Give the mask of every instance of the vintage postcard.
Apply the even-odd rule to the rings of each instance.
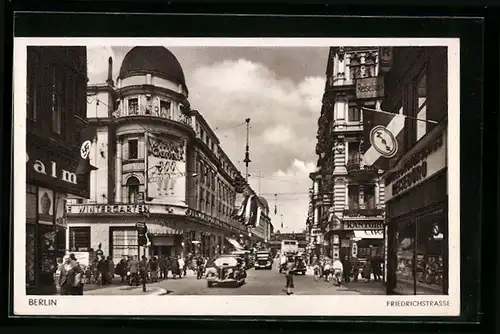
[[[15,40],[14,65],[14,241],[14,311],[16,315],[112,315],[395,316],[458,316],[460,311],[460,165],[459,154],[460,82],[459,39],[326,38],[179,38],[151,39],[19,38]]]

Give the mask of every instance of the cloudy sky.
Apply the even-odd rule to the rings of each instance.
[[[178,59],[183,68],[192,108],[200,111],[218,136],[222,147],[238,168],[244,173],[245,127],[244,120],[251,117],[249,181],[253,188],[268,200],[271,208],[271,218],[275,228],[283,232],[299,232],[304,230],[308,207],[308,191],[312,184],[307,175],[315,169],[316,156],[315,151],[317,124],[325,81],[325,71],[329,48],[285,48],[171,47],[166,46]],[[90,83],[104,83],[107,73],[107,58],[112,55],[114,62],[114,79],[116,80],[122,60],[131,47],[88,47],[88,72]],[[278,213],[274,214],[275,202]]]

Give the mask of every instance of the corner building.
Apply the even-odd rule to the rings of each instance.
[[[403,114],[409,116],[404,129],[404,154],[384,176],[386,187],[386,213],[388,228],[387,294],[424,295],[448,294],[448,192],[447,161],[447,112],[459,113],[459,110],[448,110],[448,90],[447,47],[398,47],[393,49],[392,63],[389,70],[385,75],[386,96],[382,104],[383,110]],[[416,121],[415,118],[436,122]]]
[[[28,295],[39,294],[44,295],[56,293],[53,275],[57,264],[56,259],[64,256],[65,252],[66,226],[64,218],[64,207],[66,199],[70,196],[89,197],[89,181],[88,176],[75,175],[79,161],[80,143],[80,130],[86,126],[87,122],[85,118],[86,108],[87,62],[86,47],[70,46],[27,46],[26,135],[26,256],[25,260],[26,270],[26,291]]]
[[[91,255],[100,246],[105,256],[111,256],[115,262],[125,255],[168,256],[194,254],[213,256],[233,247],[238,235],[247,235],[247,228],[231,217],[235,207],[236,191],[234,187],[234,179],[241,174],[221,148],[217,137],[199,111],[191,109],[183,71],[176,57],[164,47],[133,47],[125,57],[121,65],[116,84],[112,80],[112,58],[109,59],[108,79],[106,83],[89,86],[87,92],[89,122],[97,127],[97,135],[92,144],[91,164],[99,168],[91,173],[89,201],[76,199],[67,205],[66,215],[69,228],[67,232],[67,249],[72,252],[83,252]],[[151,247],[139,247],[137,230],[135,226],[137,222],[146,222]]]
[[[360,108],[364,106],[370,108],[379,108],[384,94],[384,88],[379,75],[379,49],[375,47],[339,47],[330,47],[326,73],[326,81],[321,112],[318,122],[316,153],[318,157],[316,171],[309,175],[314,184],[311,193],[311,216],[309,220],[310,240],[310,247],[316,255],[325,255],[334,259],[357,258],[362,262],[374,257],[383,258],[384,250],[384,201],[385,189],[381,171],[364,165],[362,156],[363,136],[363,116]]]

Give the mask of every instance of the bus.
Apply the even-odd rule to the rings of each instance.
[[[299,245],[297,240],[283,240],[281,243],[281,254],[298,253],[299,249]]]

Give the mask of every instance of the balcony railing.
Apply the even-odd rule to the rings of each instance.
[[[122,109],[118,109],[113,113],[113,117],[118,118],[124,117],[141,116],[146,116],[155,117],[159,118],[166,119],[184,124],[190,127],[192,127],[191,117],[186,115],[181,112],[176,112],[168,111],[163,108],[161,110],[157,107],[140,105],[138,106],[130,106],[126,110]]]
[[[366,217],[380,216],[383,214],[383,210],[379,208],[348,208],[343,211],[344,216],[353,217],[367,216]]]

